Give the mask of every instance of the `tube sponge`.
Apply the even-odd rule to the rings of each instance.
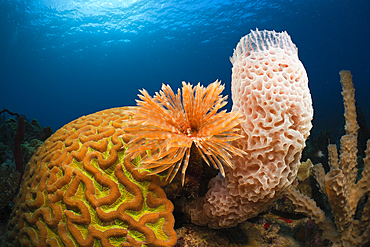
[[[212,228],[232,227],[245,220],[255,216],[262,211],[282,194],[293,181],[296,176],[300,162],[301,152],[305,145],[305,141],[312,126],[311,122],[313,114],[312,101],[308,85],[308,80],[306,72],[298,57],[297,49],[286,32],[278,33],[274,31],[260,31],[256,30],[242,38],[238,44],[231,59],[233,65],[232,72],[232,89],[233,111],[240,111],[243,116],[240,133],[245,137],[233,142],[234,146],[248,153],[242,157],[233,156],[232,161],[233,167],[225,169],[225,178],[219,176],[210,181],[210,189],[204,198],[200,198],[186,208],[194,223],[203,225],[207,224]]]
[[[241,124],[245,133],[254,136],[261,130],[267,130],[267,132],[272,128],[276,127],[276,122],[283,120],[287,122],[278,125],[292,126],[307,138],[312,127],[311,121],[313,114],[312,102],[310,92],[308,86],[308,80],[306,72],[303,65],[298,57],[298,51],[287,32],[277,33],[274,31],[260,31],[256,30],[241,39],[234,51],[233,57],[230,59],[233,65],[232,72],[232,89],[233,111],[240,110],[244,115],[245,121]]]
[[[347,135],[355,135],[356,140],[357,138],[359,126],[357,122],[356,112],[355,95],[355,91],[353,83],[351,71],[347,70],[343,70],[339,72],[341,80],[340,82],[341,82],[343,90],[341,94],[343,95],[343,100],[345,108],[345,112],[344,114],[346,121],[345,129]]]

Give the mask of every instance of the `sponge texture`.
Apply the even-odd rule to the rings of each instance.
[[[241,111],[244,120],[241,124],[241,134],[245,137],[233,142],[234,146],[248,153],[242,157],[234,156],[232,160],[233,168],[227,168],[224,179],[220,176],[211,181],[209,190],[204,198],[187,207],[194,223],[201,224],[207,224],[213,228],[231,227],[247,219],[255,216],[280,196],[293,181],[297,174],[301,153],[312,126],[311,121],[313,114],[312,101],[308,86],[308,80],[306,72],[298,57],[297,49],[286,32],[278,33],[271,31],[260,31],[256,30],[241,39],[235,50],[231,61],[233,65],[232,72],[232,89],[233,111]]]

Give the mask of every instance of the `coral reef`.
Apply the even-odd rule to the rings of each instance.
[[[306,72],[298,57],[297,49],[286,32],[262,31],[256,30],[242,38],[234,51],[231,61],[233,65],[232,74],[232,89],[233,111],[241,111],[243,115],[240,134],[244,137],[234,141],[232,145],[248,153],[242,157],[232,156],[233,168],[225,167],[225,178],[219,176],[210,181],[209,190],[204,198],[200,198],[186,207],[186,211],[191,217],[193,223],[201,225],[207,225],[212,228],[232,227],[256,215],[266,209],[271,203],[282,195],[286,189],[295,179],[300,163],[301,152],[305,145],[305,141],[312,126],[311,122],[313,113],[311,96],[309,90]]]
[[[24,135],[25,127],[25,122],[24,117],[16,113],[10,112],[9,110],[5,109],[1,111],[0,110],[0,115],[5,112],[11,115],[16,116],[17,116],[18,120],[17,126],[17,130],[14,136],[14,141],[13,154],[15,162],[15,166],[17,170],[20,174],[20,177],[22,177],[24,171],[23,162],[23,157],[21,148],[21,144],[24,138],[25,134]]]
[[[19,172],[16,171],[13,166],[12,166],[8,164],[4,164],[0,166],[0,209],[1,209],[7,206],[9,202],[13,199],[15,194],[21,177]]]
[[[91,246],[95,245],[106,246],[172,246],[177,242],[176,234],[173,229],[174,219],[172,214],[173,206],[159,185],[165,180],[165,175],[151,175],[148,170],[135,170],[140,163],[140,156],[132,161],[125,153],[125,145],[130,139],[123,139],[125,123],[128,119],[127,108],[113,108],[82,117],[66,125],[57,131],[40,146],[26,167],[24,176],[7,229],[7,246]]]
[[[36,149],[53,133],[51,127],[41,127],[39,123],[34,119],[30,121],[24,116],[24,137],[21,146],[22,153],[23,159],[23,165],[26,165]],[[18,125],[18,121],[14,118],[6,118],[4,111],[3,114],[1,112],[0,125],[0,163],[6,162],[9,159],[14,159],[14,155],[8,152],[13,151],[15,147],[15,136],[17,131]],[[15,115],[19,115],[20,114],[12,113]],[[8,111],[5,112],[8,113]]]
[[[31,123],[23,116],[5,109],[0,112],[1,117],[0,120],[0,168],[1,172],[0,177],[0,209],[5,208],[14,197],[17,190],[18,184],[21,180],[22,174],[25,164],[27,164],[33,154],[46,138],[50,136],[52,132],[50,127],[42,128],[35,119]],[[6,118],[6,114],[17,117],[18,121],[14,117]]]
[[[305,214],[313,220],[323,231],[323,236],[333,242],[333,246],[363,246],[370,241],[370,204],[369,200],[370,186],[370,139],[367,144],[366,156],[364,160],[364,169],[362,173],[362,177],[356,184],[357,172],[357,132],[359,128],[356,119],[356,112],[354,92],[354,88],[350,71],[341,71],[340,74],[343,91],[342,93],[344,101],[346,126],[345,124],[346,135],[342,136],[340,144],[340,156],[338,157],[337,147],[333,144],[328,145],[328,154],[330,170],[326,175],[322,165],[318,164],[314,166],[316,179],[320,187],[322,193],[328,198],[334,219],[327,218],[324,211],[316,205],[316,202],[301,194],[295,188],[290,187],[286,196],[295,204],[297,211]]]
[[[186,224],[180,228],[176,229],[178,240],[175,247],[211,246],[215,246],[264,247],[289,247],[287,246],[295,247],[304,246],[315,247],[329,246],[327,245],[320,245],[321,236],[319,230],[316,225],[311,223],[307,218],[292,219],[288,219],[272,213],[263,214],[239,224],[235,227],[215,230],[207,227],[197,226]]]
[[[24,118],[23,116],[19,116],[18,121],[17,132],[15,133],[14,140],[14,150],[13,152],[15,161],[15,165],[17,170],[20,174],[20,177],[22,177],[24,172],[23,161],[23,156],[21,148],[21,144],[25,135],[24,133],[25,127],[25,123]]]

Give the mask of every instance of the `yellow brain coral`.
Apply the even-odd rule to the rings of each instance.
[[[161,246],[173,246],[176,242],[176,234],[173,229],[174,219],[172,214],[173,206],[160,186],[164,176],[154,175],[145,170],[135,170],[139,159],[125,158],[125,151],[124,144],[130,140],[123,140],[125,122],[128,118],[126,112],[127,108],[113,108],[82,117],[66,125],[45,141],[32,158],[27,167],[10,221],[8,225],[7,242],[8,246]]]

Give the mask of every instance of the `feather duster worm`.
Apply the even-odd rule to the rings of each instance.
[[[180,167],[182,175],[181,180],[184,186],[185,174],[189,161],[191,147],[194,143],[202,157],[209,166],[211,164],[224,175],[223,164],[232,167],[230,160],[232,154],[242,156],[245,152],[232,146],[228,143],[243,136],[236,133],[236,127],[242,120],[239,112],[226,113],[226,110],[218,112],[219,109],[226,105],[227,96],[220,95],[225,87],[217,80],[205,88],[199,84],[193,88],[192,84],[183,82],[182,95],[180,90],[175,94],[169,85],[162,85],[162,90],[152,98],[145,89],[139,91],[142,95],[138,95],[141,100],[137,100],[137,106],[130,108],[129,113],[132,117],[125,130],[131,136],[131,141],[127,144],[128,148],[127,153],[133,157],[141,156],[141,164],[138,169],[150,169],[155,174],[169,169],[166,180],[170,183],[177,173]]]

